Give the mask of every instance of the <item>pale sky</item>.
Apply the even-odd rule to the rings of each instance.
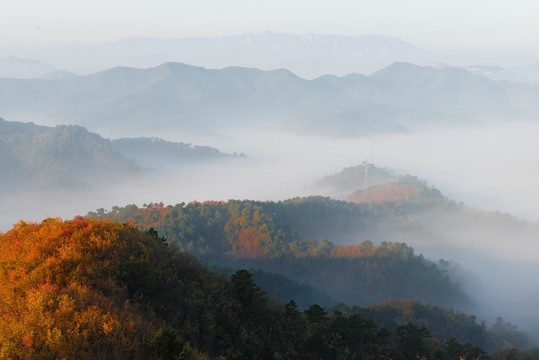
[[[271,31],[279,33],[305,34],[310,33],[326,34],[330,33],[353,36],[375,34],[395,37],[407,41],[428,51],[459,54],[465,52],[470,54],[527,56],[539,58],[539,2],[530,0],[501,1],[497,0],[446,0],[442,1],[424,0],[353,0],[274,0],[270,1],[244,0],[189,0],[0,0],[0,56],[18,55],[33,49],[72,43],[94,43],[110,42],[134,35],[151,37],[168,38],[233,35]]]

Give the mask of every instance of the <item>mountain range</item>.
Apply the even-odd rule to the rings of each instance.
[[[266,70],[285,68],[303,77],[313,78],[326,74],[344,75],[354,72],[369,74],[397,61],[406,61],[424,65],[440,60],[434,55],[400,39],[378,35],[346,36],[331,34],[308,34],[302,35],[269,32],[218,37],[190,38],[170,38],[164,39],[134,36],[109,43],[87,44],[80,43],[56,47],[38,58],[77,73],[86,74],[100,71],[117,66],[128,66],[144,68],[154,67],[165,62],[179,62],[213,68],[221,68],[231,66],[253,67]]]
[[[75,43],[51,48],[25,55],[41,61],[11,57],[0,59],[0,77],[21,78],[54,78],[93,73],[120,66],[143,68],[155,67],[166,62],[178,62],[217,69],[233,66],[250,67],[266,70],[285,68],[303,78],[312,79],[328,74],[343,76],[352,73],[371,74],[395,62],[408,62],[423,66],[434,64],[445,63],[460,67],[494,80],[539,82],[538,64],[530,65],[534,60],[529,58],[513,59],[480,58],[431,52],[397,38],[371,34],[359,36],[346,36],[334,34],[296,34],[268,32],[216,37],[158,38],[133,36],[107,43]]]
[[[306,80],[286,70],[265,71],[249,68],[231,67],[220,70],[213,70],[177,63],[167,63],[151,69],[115,68],[95,74],[64,79],[42,80],[0,79],[0,116],[49,124],[69,123],[81,125],[108,136],[152,136],[152,129],[163,128],[171,131],[202,132],[215,132],[236,127],[269,128],[294,132],[339,135],[355,135],[407,131],[415,127],[460,124],[482,120],[535,119],[539,111],[539,88],[531,84],[491,80],[462,69],[446,67],[418,66],[407,63],[395,63],[369,76],[354,74],[342,77],[325,76],[312,80]]]

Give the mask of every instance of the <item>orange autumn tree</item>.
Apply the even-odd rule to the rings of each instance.
[[[160,238],[153,229],[143,232],[129,224],[119,224],[106,220],[84,219],[79,217],[69,221],[51,218],[38,224],[19,222],[9,231],[0,235],[0,359],[132,359],[167,358],[166,352],[179,353],[183,349],[189,353],[197,354],[196,348],[203,346],[213,352],[227,352],[229,343],[215,342],[215,338],[223,338],[222,329],[235,330],[229,329],[238,304],[233,302],[228,282],[221,276],[214,276],[190,256],[179,252]],[[197,317],[216,318],[219,313],[218,322],[200,323]]]
[[[100,221],[77,218],[72,221],[63,221],[59,219],[48,219],[39,224],[29,224],[21,221],[11,230],[0,237],[0,358],[116,358],[137,357],[136,353],[142,353],[142,338],[153,332],[153,325],[136,311],[136,306],[128,301],[126,288],[110,277],[125,260],[126,253],[137,254],[136,243],[129,239],[137,238],[141,243],[148,242],[147,235],[129,226],[116,224],[108,221]]]

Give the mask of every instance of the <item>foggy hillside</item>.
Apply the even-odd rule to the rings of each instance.
[[[245,154],[226,154],[219,151],[218,149],[207,146],[202,146],[173,142],[153,137],[155,138],[122,138],[109,141],[113,148],[127,157],[134,160],[136,164],[145,169],[164,171],[170,170],[171,167],[182,167],[199,164],[203,164],[237,158],[245,158]]]
[[[3,116],[52,125],[60,123],[78,124],[109,137],[128,136],[157,136],[156,129],[194,133],[218,133],[237,127],[256,129],[267,129],[297,133],[340,135],[361,135],[398,132],[440,125],[453,128],[470,122],[534,118],[539,112],[539,88],[530,84],[493,81],[462,69],[421,67],[407,63],[396,63],[370,76],[350,75],[344,77],[326,76],[313,80],[305,80],[286,70],[263,71],[255,69],[235,67],[213,70],[176,63],[167,63],[151,69],[116,68],[95,74],[65,79],[47,80],[28,80],[0,79],[0,112]]]
[[[79,126],[59,126],[53,127],[39,126],[32,123],[9,122],[0,118],[0,144],[2,148],[2,153],[0,166],[9,171],[4,171],[0,177],[1,186],[0,191],[13,194],[17,192],[37,188],[52,188],[72,187],[89,184],[99,179],[108,180],[133,175],[137,170],[136,165],[111,147],[108,140]]]
[[[11,122],[0,119],[0,167],[6,170],[0,176],[0,193],[13,195],[35,189],[75,189],[80,190],[89,186],[98,187],[120,184],[129,178],[137,178],[145,174],[159,172],[187,170],[187,166],[201,165],[233,158],[239,158],[239,155],[230,155],[208,146],[193,146],[189,144],[171,142],[156,138],[122,138],[110,141],[80,126],[68,125],[61,125],[54,127],[39,126],[32,123]]]
[[[527,274],[539,270],[539,263],[527,251],[536,241],[538,226],[507,215],[476,210],[450,200],[432,188],[423,188],[429,191],[420,197],[394,199],[358,204],[321,197],[298,197],[280,202],[239,200],[182,203],[174,205],[150,204],[140,208],[135,205],[120,207],[115,206],[109,211],[102,209],[88,215],[95,217],[103,217],[122,222],[130,220],[145,228],[154,227],[170,241],[205,261],[231,266],[259,268],[279,273],[323,289],[338,300],[349,304],[376,302],[398,297],[408,299],[420,298],[428,302],[439,302],[474,315],[490,324],[499,316],[533,332],[537,331],[537,315],[533,312],[536,298],[530,295],[539,291],[537,284],[524,280]],[[353,261],[354,256],[364,256],[373,244],[398,248],[399,244],[387,245],[386,241],[395,241],[413,246],[417,254],[423,254],[433,269],[438,268],[461,288],[470,299],[469,303],[449,292],[440,278],[427,279],[427,269],[419,270],[422,275],[404,275],[416,268],[409,264],[398,270],[368,272],[377,266],[373,262],[359,273],[361,266]],[[339,253],[352,258],[342,263],[335,259]],[[394,281],[398,276],[405,276],[387,286],[386,274]],[[289,255],[299,260],[285,259]],[[434,291],[433,283],[440,287]],[[438,263],[436,268],[430,261]]]
[[[338,243],[354,243],[359,239],[369,239],[377,243],[386,239],[397,239],[411,245],[428,258],[444,258],[439,263],[445,266],[451,278],[458,282],[472,298],[476,307],[468,310],[479,316],[487,316],[496,311],[503,316],[534,332],[538,330],[535,325],[538,319],[533,310],[539,288],[534,282],[525,281],[526,275],[539,270],[539,260],[528,250],[535,247],[539,230],[538,223],[527,222],[500,211],[491,212],[467,206],[461,202],[457,203],[423,181],[411,176],[401,176],[386,168],[380,169],[370,163],[368,173],[370,187],[364,188],[365,164],[345,168],[341,172],[323,177],[318,183],[325,186],[333,194],[341,194],[348,191],[347,199],[358,205],[334,204],[341,209],[317,213],[317,218],[303,228],[303,235],[326,237]],[[376,216],[365,220],[365,214],[358,210],[367,206]],[[358,190],[351,192],[352,187]]]

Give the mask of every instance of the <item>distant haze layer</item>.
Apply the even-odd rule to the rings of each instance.
[[[534,136],[539,130],[539,125],[525,123],[519,124],[485,126],[461,130],[347,139],[334,139],[311,136],[286,135],[275,133],[249,133],[234,131],[226,134],[193,137],[193,141],[213,145],[226,152],[243,151],[249,156],[249,160],[231,164],[179,168],[166,170],[167,176],[159,176],[166,168],[156,169],[153,175],[138,180],[134,178],[106,188],[95,188],[77,192],[77,202],[67,201],[74,195],[68,191],[41,195],[28,192],[28,197],[4,195],[4,204],[13,202],[12,206],[4,206],[2,229],[6,228],[19,219],[38,220],[46,216],[58,216],[69,217],[92,210],[130,203],[162,202],[169,203],[211,200],[242,199],[267,200],[281,200],[297,196],[330,195],[327,189],[317,188],[314,184],[320,177],[338,172],[345,167],[372,160],[379,167],[387,166],[401,174],[411,174],[423,179],[449,197],[474,207],[511,214],[530,220],[537,220],[539,212],[539,193],[535,190],[539,177],[539,149]],[[169,132],[169,139],[182,141],[183,133]]]
[[[120,66],[143,68],[154,67],[166,62],[178,62],[215,69],[233,66],[251,67],[265,70],[286,69],[304,78],[311,79],[329,74],[343,76],[352,73],[371,74],[395,62],[410,62],[420,66],[441,63],[473,69],[485,75],[509,80],[539,81],[539,69],[536,63],[539,56],[516,54],[506,51],[494,56],[479,55],[470,51],[455,53],[440,53],[419,47],[399,38],[377,35],[347,36],[331,34],[309,34],[301,35],[266,31],[261,33],[249,33],[242,35],[207,37],[159,38],[133,36],[105,43],[94,42],[90,43],[81,42],[65,44],[47,48],[35,47],[31,50],[0,53],[1,76],[25,78],[37,73],[45,66],[57,69],[48,76],[67,77],[72,73],[89,74]],[[51,65],[41,64],[35,61],[32,68],[29,60],[22,59],[15,65],[12,58],[1,59],[1,56],[15,56],[40,60]]]

